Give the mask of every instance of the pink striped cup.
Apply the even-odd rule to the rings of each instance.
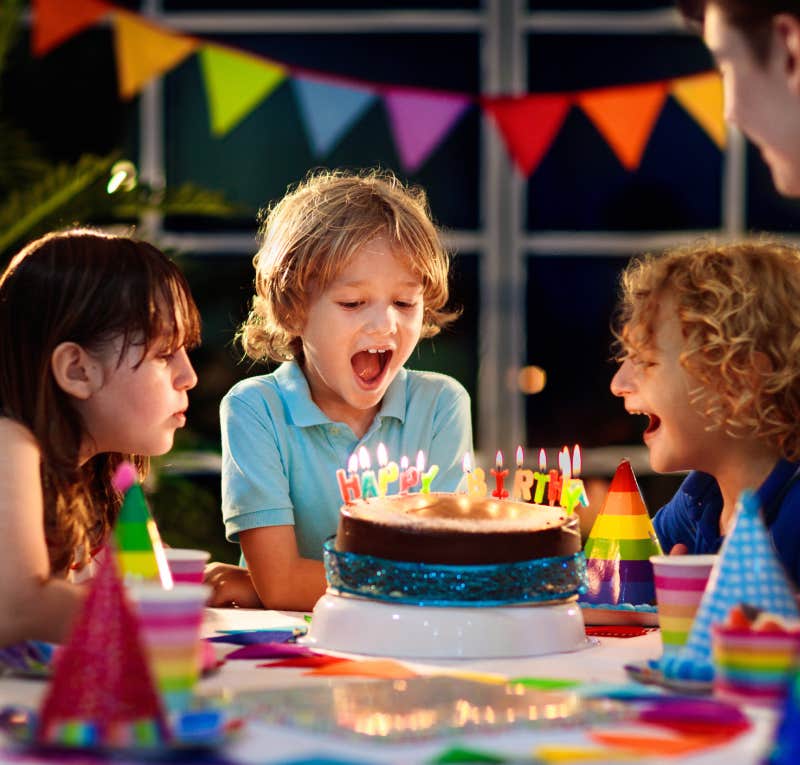
[[[160,695],[166,712],[171,713],[184,711],[189,707],[193,696],[193,690],[199,675],[201,655],[201,629],[205,604],[211,589],[203,584],[176,584],[170,589],[164,589],[159,582],[137,582],[127,586],[127,594],[135,612],[139,618],[140,640],[149,664],[152,678]]]
[[[165,553],[174,583],[202,583],[205,566],[210,557],[210,553],[204,550],[181,548],[165,548]]]
[[[664,655],[674,654],[686,643],[712,568],[718,556],[714,555],[662,555],[650,557],[653,568],[659,622]]]

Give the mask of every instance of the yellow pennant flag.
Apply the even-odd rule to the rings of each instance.
[[[726,130],[724,118],[723,93],[721,77],[718,73],[711,71],[674,80],[670,91],[672,95],[681,105],[696,121],[720,149],[724,148],[726,141]]]
[[[249,114],[259,103],[265,99],[287,78],[288,72],[285,67],[250,55],[214,45],[205,45],[199,55],[208,100],[212,133],[218,136],[224,135]]]
[[[588,91],[579,94],[577,100],[580,107],[592,121],[614,152],[624,167],[629,170],[637,169],[646,146],[667,95],[666,83],[659,82],[640,85],[619,86]]]
[[[118,11],[113,17],[115,50],[120,96],[125,99],[135,96],[152,79],[175,67],[198,47],[199,43],[194,38],[172,34],[143,21],[136,15]]]

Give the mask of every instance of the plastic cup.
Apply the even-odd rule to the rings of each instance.
[[[204,550],[183,548],[165,548],[165,553],[174,583],[193,583],[198,584],[202,583],[205,566],[210,557],[210,552]]]
[[[140,622],[140,639],[148,661],[153,678],[167,714],[183,712],[190,706],[194,688],[199,675],[201,652],[201,628],[205,604],[211,589],[203,584],[176,584],[172,589],[166,590],[159,583],[137,582],[128,586],[127,593]]]
[[[659,623],[664,655],[675,655],[687,641],[711,571],[718,555],[662,555],[649,558],[653,566]]]
[[[730,701],[761,706],[778,706],[785,699],[794,667],[800,653],[800,632],[762,632],[719,625],[712,625],[712,652],[715,670],[713,687],[715,695]]]

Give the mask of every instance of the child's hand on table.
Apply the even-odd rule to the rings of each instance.
[[[212,592],[207,602],[207,606],[216,607],[264,608],[255,589],[248,569],[233,565],[217,562],[211,562],[204,569],[204,583],[211,586]]]

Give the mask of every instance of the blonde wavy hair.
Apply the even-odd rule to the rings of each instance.
[[[339,276],[358,249],[380,236],[387,238],[394,251],[405,254],[413,271],[422,282],[424,311],[421,337],[430,337],[458,316],[460,312],[447,310],[450,257],[431,218],[426,195],[423,189],[405,185],[389,171],[371,170],[358,173],[325,170],[312,172],[276,204],[261,212],[261,245],[253,261],[255,269],[255,294],[249,316],[236,334],[246,355],[256,361],[302,359],[302,331],[310,301]]]
[[[631,262],[622,274],[619,311],[614,332],[621,359],[653,350],[657,307],[664,297],[674,299],[685,343],[679,362],[700,385],[692,394],[692,401],[710,421],[710,428],[723,428],[732,435],[757,439],[776,448],[781,455],[790,460],[800,460],[800,250],[777,241],[764,239],[723,245],[707,242],[670,250],[660,256],[646,255]]]

